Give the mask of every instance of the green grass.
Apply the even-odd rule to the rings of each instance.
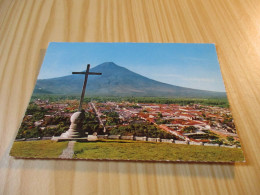
[[[165,160],[178,161],[176,160],[187,161],[199,161],[204,162],[208,161],[215,162],[225,162],[244,161],[242,150],[237,148],[210,147],[208,146],[181,145],[168,143],[161,143],[120,140],[102,140],[95,142],[76,142],[74,148],[74,159],[78,158],[83,159],[106,159],[129,160],[157,160],[155,161]],[[27,141],[15,142],[9,155],[22,158],[57,158],[67,146],[68,142],[56,142],[48,140],[42,140],[38,141]]]
[[[103,159],[134,160],[157,160],[155,161],[165,160],[178,161],[176,160],[187,161],[198,161],[225,162],[244,161],[242,150],[237,148],[228,148],[216,147],[202,146],[186,145],[182,145],[163,143],[144,142],[130,141],[121,141],[103,140],[98,142],[93,142],[81,143],[77,142],[74,147],[74,158],[87,159]]]
[[[15,157],[26,158],[58,158],[61,154],[64,148],[65,150],[66,146],[67,148],[68,142],[57,142],[49,140],[41,140],[39,141],[28,141],[14,142],[13,146],[10,152],[10,155]]]

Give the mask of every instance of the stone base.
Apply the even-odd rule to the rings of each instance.
[[[60,138],[68,139],[73,138],[80,138],[80,136],[78,132],[72,129],[70,129],[64,133],[63,132],[60,136]]]
[[[76,112],[71,116],[70,120],[71,124],[70,125],[69,130],[68,130],[60,135],[60,138],[69,139],[80,138],[85,136],[85,132],[83,131],[82,130],[83,123],[82,123],[85,118],[85,116],[84,111],[80,112]]]
[[[87,141],[94,141],[98,140],[98,137],[94,135],[88,135],[87,139],[89,140]]]
[[[97,136],[87,136],[89,137],[77,138],[68,138],[56,137],[52,137],[51,141],[52,140],[57,142],[66,141],[70,141],[85,142],[92,141],[96,141],[98,140]]]
[[[81,138],[70,138],[56,137],[52,137],[52,139],[50,140],[59,142],[62,141],[87,141],[89,140],[85,137]]]

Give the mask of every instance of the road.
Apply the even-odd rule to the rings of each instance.
[[[99,113],[98,110],[96,108],[95,104],[92,102],[90,102],[90,104],[89,102],[90,108],[91,106],[94,111],[98,119],[101,126],[103,126],[103,132],[106,132],[106,128],[102,121],[100,117],[101,115],[100,111]]]

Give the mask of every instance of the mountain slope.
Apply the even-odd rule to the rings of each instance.
[[[227,95],[222,92],[214,92],[202,90],[193,89],[171,85],[156,81],[135,73],[125,68],[121,67],[117,65],[112,62],[106,62],[95,67],[91,69],[91,72],[100,72],[103,74],[101,76],[97,76],[91,75],[88,80],[86,92],[88,95],[105,96],[140,96],[171,97],[224,97]],[[35,91],[47,91],[54,94],[80,94],[82,89],[82,85],[84,80],[84,75],[69,75],[62,77],[47,79],[37,80]]]

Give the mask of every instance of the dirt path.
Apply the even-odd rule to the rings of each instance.
[[[67,148],[63,150],[62,154],[58,157],[60,158],[65,159],[71,159],[73,158],[74,152],[73,148],[74,148],[75,141],[69,141]]]

